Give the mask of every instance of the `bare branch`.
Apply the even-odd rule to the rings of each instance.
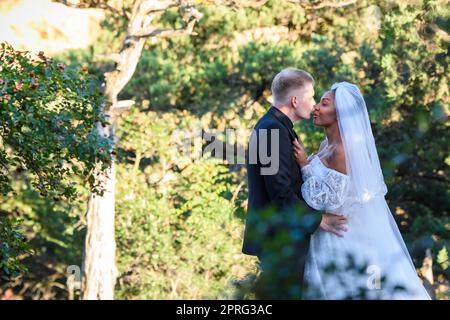
[[[141,4],[140,11],[143,13],[140,13],[144,15],[156,12],[160,12],[172,7],[176,7],[180,5],[181,1],[177,0],[166,0],[164,1],[146,1]]]
[[[128,111],[135,105],[135,101],[133,100],[119,100],[121,101],[117,101],[117,105],[110,109],[110,113],[114,115],[116,117]]]
[[[62,4],[66,6],[79,9],[98,8],[99,3],[95,2],[85,2],[74,0],[53,0],[53,2],[61,3]]]
[[[117,63],[120,63],[121,61],[121,57],[119,53],[112,53],[108,54],[95,54],[94,56],[94,60],[111,60]]]
[[[328,7],[331,8],[337,8],[344,7],[349,5],[354,4],[358,1],[356,0],[339,1],[333,2],[322,2],[316,5],[311,4],[309,1],[299,0],[289,0],[289,2],[297,4],[299,4],[306,9],[311,10],[316,10]]]
[[[184,19],[188,21],[187,25],[183,28],[177,29],[164,29],[148,28],[144,28],[132,34],[131,37],[139,38],[148,37],[156,37],[154,36],[162,37],[166,37],[177,36],[187,34],[192,34],[196,35],[192,32],[196,21],[198,21],[204,15],[193,7],[188,8],[180,8],[184,13]]]
[[[430,26],[433,31],[446,42],[450,42],[450,35],[444,30],[440,28],[439,27],[437,24],[433,23]]]
[[[196,34],[192,32],[196,21],[195,19],[192,19],[185,28],[173,29],[157,29],[141,30],[143,31],[137,33],[131,36],[139,38],[146,37],[153,37],[157,36],[162,38],[163,37],[169,37],[182,35],[189,34]]]
[[[207,4],[223,5],[226,6],[234,8],[246,8],[244,7],[256,8],[260,7],[264,5],[269,1],[267,0],[204,0],[203,2]]]
[[[115,7],[110,5],[107,0],[88,1],[70,0],[51,0],[54,2],[60,3],[68,7],[79,9],[101,9],[106,10],[121,16],[128,19],[130,18],[129,14],[122,5],[119,9],[119,7]]]

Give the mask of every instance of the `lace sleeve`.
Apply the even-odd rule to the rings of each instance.
[[[301,168],[301,173],[304,181],[305,181],[313,175],[312,168],[311,169],[311,164],[309,164]],[[309,161],[309,158],[308,159]]]
[[[309,206],[317,210],[331,212],[341,207],[345,200],[347,193],[349,177],[333,170],[329,170],[323,178],[316,175],[312,175],[311,169],[306,166],[302,168],[302,173],[304,182],[301,188],[302,196]]]

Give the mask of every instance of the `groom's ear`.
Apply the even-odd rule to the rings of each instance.
[[[291,96],[291,104],[295,109],[297,104],[298,103],[297,98],[295,95],[293,96]]]

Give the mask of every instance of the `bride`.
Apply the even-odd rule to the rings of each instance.
[[[294,155],[301,169],[304,182],[300,190],[306,202],[315,209],[345,216],[348,221],[346,233],[335,234],[319,229],[312,235],[304,276],[307,286],[306,297],[312,299],[430,299],[416,271],[407,249],[384,197],[387,191],[384,181],[364,99],[357,86],[346,82],[341,82],[333,85],[330,91],[326,92],[314,109],[314,125],[325,128],[326,138],[322,143],[318,153],[306,158],[305,151],[298,141],[294,141]]]

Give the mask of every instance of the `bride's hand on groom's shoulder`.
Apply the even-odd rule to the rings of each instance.
[[[300,167],[304,167],[305,166],[309,163],[307,159],[306,153],[303,144],[296,139],[293,142],[293,151],[294,157],[297,163]]]
[[[344,234],[347,230],[347,218],[343,216],[327,213],[326,213],[322,215],[322,219],[320,224],[320,228],[321,228],[325,231],[333,233],[342,238]]]

